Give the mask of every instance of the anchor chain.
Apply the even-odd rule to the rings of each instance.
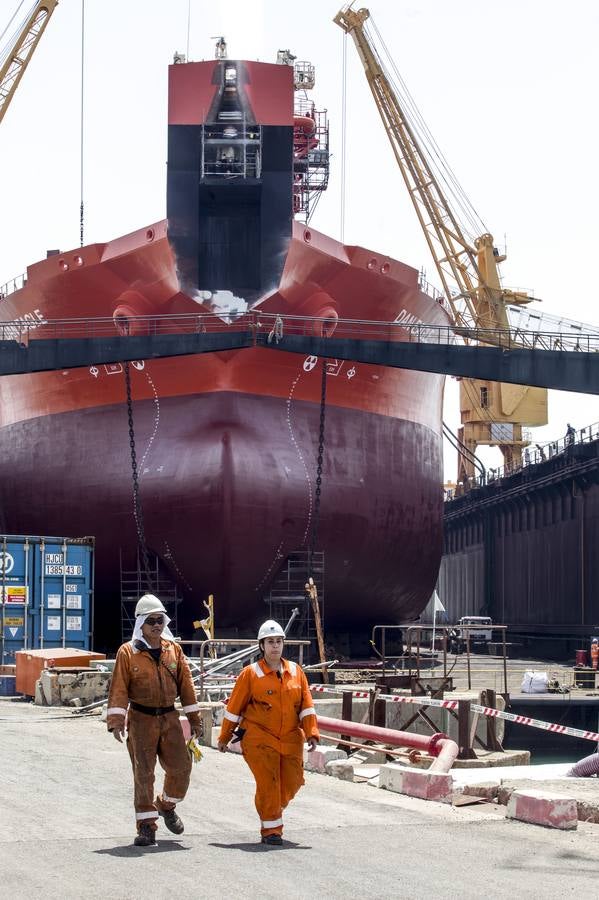
[[[318,530],[321,498],[322,482],[322,476],[324,452],[325,428],[326,400],[326,386],[328,359],[323,357],[322,366],[321,397],[320,406],[319,439],[317,461],[317,469],[315,493],[314,511],[310,546],[309,551],[308,566],[309,572],[312,573],[312,569],[313,555],[315,551]]]
[[[146,577],[149,591],[153,589],[153,580],[151,575],[148,550],[146,542],[142,507],[139,492],[139,484],[135,437],[133,418],[133,410],[130,371],[130,363],[125,361],[124,366],[126,389],[128,422],[133,491],[133,508],[139,547],[142,557],[142,562]]]

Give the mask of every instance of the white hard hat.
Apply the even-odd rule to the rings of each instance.
[[[259,641],[267,637],[278,636],[285,638],[285,633],[280,624],[273,620],[266,620],[260,627],[257,639]]]
[[[144,594],[139,600],[135,609],[135,616],[144,616],[153,613],[166,613],[166,610],[159,598],[151,594]]]

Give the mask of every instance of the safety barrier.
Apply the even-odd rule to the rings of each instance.
[[[584,730],[548,722],[521,715],[510,713],[470,702],[470,711],[492,718],[497,718],[523,725],[592,741],[599,742],[599,733]],[[456,700],[435,699],[428,697],[411,697],[395,695],[376,694],[377,699],[386,701],[429,706],[454,710],[458,709],[460,701]],[[330,689],[320,685],[310,685],[311,692],[318,692]],[[351,691],[351,695],[360,697],[369,696],[369,693]]]

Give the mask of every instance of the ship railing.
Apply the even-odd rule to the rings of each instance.
[[[559,457],[565,459],[573,447],[599,441],[599,423],[593,423],[577,430],[573,429],[560,439],[536,443],[532,446],[524,448],[521,462],[510,466],[502,466],[487,469],[486,477],[480,476],[470,479],[468,483],[452,488],[445,489],[445,500],[451,500],[462,495],[469,490],[491,484],[498,484],[504,479],[515,475],[531,466],[540,464]]]
[[[11,279],[2,285],[0,285],[0,300],[5,299],[10,294],[23,288],[26,283],[26,274],[23,273]]]
[[[558,350],[594,353],[599,352],[599,333],[578,334],[575,340],[567,340],[561,333],[547,332],[506,331],[486,328],[459,329],[459,335],[453,325],[426,324],[417,320],[414,315],[403,309],[394,321],[339,318],[335,312],[323,317],[296,316],[258,310],[252,310],[234,316],[229,313],[224,317],[215,313],[201,314],[164,314],[124,317],[85,317],[50,320],[44,319],[39,312],[28,313],[16,320],[0,322],[0,339],[26,342],[32,338],[69,338],[127,336],[219,332],[233,329],[246,330],[257,337],[260,334],[277,341],[285,334],[312,335],[350,339],[453,345],[464,342],[501,347],[505,350],[527,347],[538,350]]]

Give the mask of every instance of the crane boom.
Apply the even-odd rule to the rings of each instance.
[[[367,9],[353,10],[349,6],[338,13],[334,21],[353,38],[378,110],[431,253],[446,297],[451,307],[457,328],[482,328],[507,330],[509,325],[504,304],[530,302],[526,294],[504,290],[500,283],[496,262],[503,261],[494,248],[492,234],[483,234],[472,243],[468,240],[417,140],[375,49],[365,33],[365,24],[370,15]]]
[[[455,331],[468,341],[474,329],[484,329],[483,343],[502,345],[510,327],[506,305],[528,303],[531,299],[526,293],[507,290],[502,287],[497,265],[505,259],[495,248],[492,235],[485,232],[471,241],[465,236],[465,232],[446,197],[427,154],[419,143],[408,116],[400,101],[373,42],[366,32],[366,23],[370,16],[368,9],[351,10],[351,4],[340,10],[334,20],[354,41],[393,152],[415,210],[452,312]],[[466,484],[474,475],[473,455],[479,444],[499,445],[508,470],[521,461],[522,449],[528,442],[522,435],[522,425],[541,425],[547,423],[547,392],[543,389],[501,384],[486,381],[463,379],[460,384],[460,404],[462,416],[460,439],[465,449],[458,456],[458,483]]]
[[[0,122],[2,122],[20,81],[37,46],[52,14],[58,4],[58,0],[39,0],[31,14],[21,30],[13,47],[10,51],[6,60],[0,69]]]

